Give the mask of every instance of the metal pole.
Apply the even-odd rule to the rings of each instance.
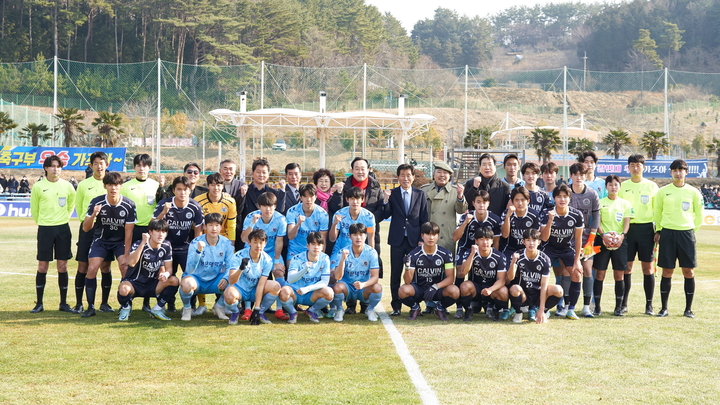
[[[668,71],[667,66],[664,70],[664,131],[666,135],[666,140],[667,138],[669,142],[670,134],[669,118],[668,103]]]
[[[156,162],[156,173],[161,173],[161,108],[161,81],[162,61],[158,57],[157,87],[158,96],[157,107],[157,139]]]
[[[264,61],[261,61],[261,86],[260,109],[264,109],[265,82],[265,65]],[[260,127],[260,157],[263,157],[264,139],[264,127],[262,124]]]
[[[363,111],[366,111],[367,91],[367,63],[364,63],[363,68]],[[365,156],[366,154],[366,140],[367,128],[364,127],[362,131],[363,131],[362,136],[362,155]],[[353,147],[353,156],[356,156],[355,144]],[[355,139],[355,133],[354,136]]]
[[[563,152],[564,171],[568,179],[569,177],[569,171],[567,159],[568,150],[567,113],[567,68],[568,67],[564,66],[563,87]]]
[[[402,129],[398,132],[400,133],[400,137],[397,143],[398,151],[397,160],[399,165],[405,163],[404,157],[405,153],[405,145],[406,131],[404,127],[404,123],[401,118],[400,122]],[[404,116],[404,107],[405,95],[401,93],[398,98],[398,116]]]
[[[204,120],[203,119],[202,136],[202,164],[203,170],[206,166],[205,165],[206,158],[205,141],[205,126],[206,124]]]
[[[53,146],[56,146],[56,135],[57,125],[58,103],[57,99],[58,89],[58,59],[56,53],[53,59],[54,82],[53,97],[53,115],[51,125],[52,123],[53,139]]]
[[[222,142],[220,141],[218,141],[218,152],[217,156],[218,166],[217,170],[219,171],[219,163],[222,159]]]
[[[468,129],[468,69],[469,71],[468,65],[465,65],[465,76],[464,99],[464,129],[463,136],[467,135]]]

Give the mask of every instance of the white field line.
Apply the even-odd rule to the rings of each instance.
[[[423,404],[430,405],[440,404],[435,393],[425,379],[417,363],[410,353],[408,348],[401,334],[397,329],[388,315],[384,310],[382,304],[377,304],[376,311],[381,319],[384,326],[391,338],[398,354],[402,361],[421,399]]]

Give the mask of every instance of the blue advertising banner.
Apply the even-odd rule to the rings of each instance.
[[[596,175],[600,177],[615,174],[621,177],[630,177],[628,170],[627,159],[599,159],[596,170]],[[672,163],[672,160],[646,160],[645,165],[644,176],[650,178],[671,178],[670,164]],[[708,164],[707,160],[685,160],[689,167],[687,178],[704,178],[708,177]]]
[[[90,155],[94,152],[103,150],[108,156],[108,171],[116,171],[120,172],[124,171],[124,164],[126,152],[126,148],[74,148],[52,147],[18,147],[0,146],[0,168],[35,169],[42,169],[42,165],[45,159],[54,154],[59,156],[65,164],[63,170],[74,170],[83,171],[88,167]]]
[[[0,201],[0,217],[31,217],[30,202],[24,201]],[[74,209],[70,217],[76,218],[77,216]]]

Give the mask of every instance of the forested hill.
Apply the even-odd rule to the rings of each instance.
[[[127,63],[161,59],[185,64],[232,65],[265,62],[293,66],[332,67],[367,64],[394,68],[486,67],[494,54],[505,53],[517,54],[540,53],[548,50],[565,52],[581,65],[584,57],[590,70],[632,71],[662,68],[702,72],[720,72],[720,0],[637,0],[616,4],[587,4],[572,2],[509,8],[493,16],[465,16],[439,6],[432,18],[418,21],[409,34],[394,16],[382,13],[362,0],[1,0],[0,19],[0,62],[18,62],[51,58],[54,53],[53,32],[58,31],[58,57],[69,60],[103,63]],[[518,58],[512,69],[530,70],[540,68]]]

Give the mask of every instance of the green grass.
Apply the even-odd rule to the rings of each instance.
[[[116,314],[101,314],[89,319],[56,311],[57,297],[56,277],[48,277],[44,313],[29,314],[34,302],[35,226],[31,220],[3,218],[0,222],[0,272],[14,272],[28,275],[0,274],[0,289],[3,299],[0,320],[0,403],[134,403],[408,404],[421,402],[382,324],[369,324],[363,315],[349,315],[341,325],[325,319],[317,326],[301,316],[297,326],[281,323],[251,327],[245,321],[234,327],[207,314],[187,322],[160,322],[135,309],[128,323],[117,322]],[[720,332],[716,310],[720,305],[718,271],[720,227],[705,227],[698,234],[699,265],[694,320],[683,318],[684,296],[679,272],[675,275],[668,318],[659,319],[642,315],[644,297],[640,272],[634,274],[629,316],[573,321],[553,318],[548,325],[495,323],[478,314],[471,324],[453,320],[444,325],[431,315],[412,321],[393,319],[428,382],[443,404],[496,403],[577,403],[600,402],[627,403],[713,403],[720,397]],[[609,276],[605,287],[604,308],[612,306],[612,282]],[[70,261],[70,274],[75,274],[75,261]],[[384,299],[385,308],[389,308],[389,292]],[[71,277],[70,303],[74,303]],[[389,249],[382,250],[387,264]]]

